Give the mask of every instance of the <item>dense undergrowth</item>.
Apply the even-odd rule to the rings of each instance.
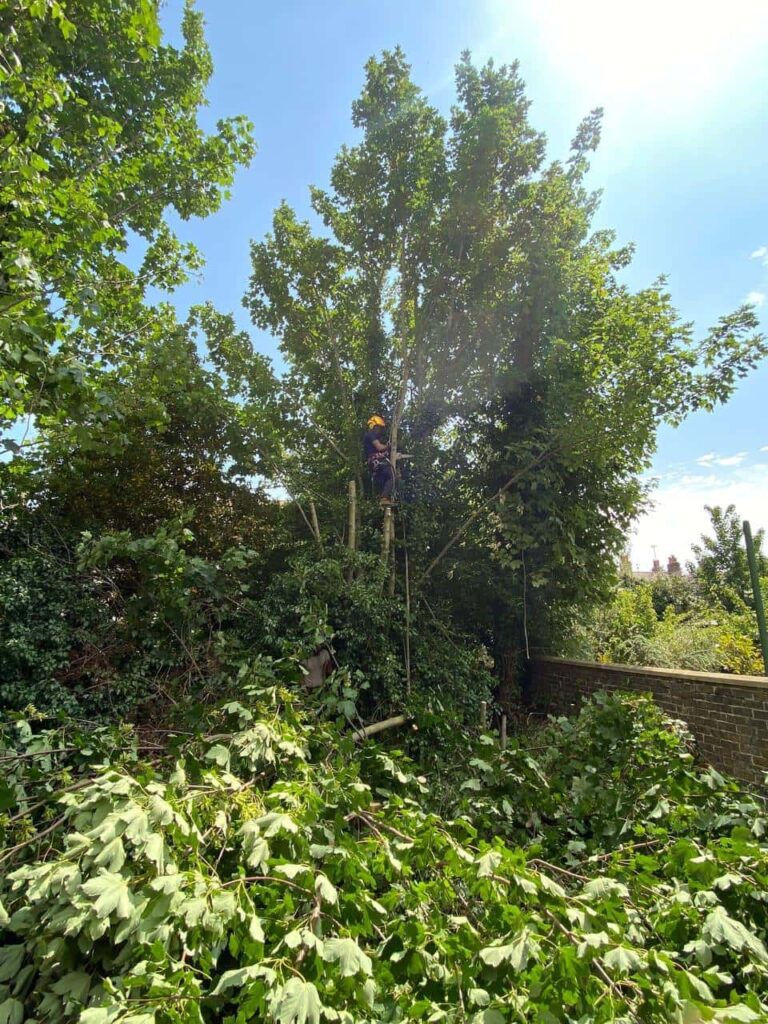
[[[325,1021],[610,1021],[752,1021],[766,1018],[768,990],[768,818],[763,800],[694,761],[689,735],[641,696],[598,698],[574,721],[561,720],[514,740],[503,754],[489,736],[477,736],[426,776],[404,753],[372,742],[356,743],[348,725],[323,695],[298,696],[292,663],[259,661],[240,673],[233,699],[159,741],[125,727],[44,729],[22,718],[3,727],[1,756],[4,769],[0,898],[0,1022],[81,1020],[84,1024],[273,1020],[285,1024]]]

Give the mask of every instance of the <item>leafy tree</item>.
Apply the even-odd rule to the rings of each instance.
[[[417,602],[428,594],[454,621],[482,636],[510,677],[529,642],[550,645],[567,632],[574,609],[607,594],[626,531],[646,499],[639,475],[650,463],[659,421],[679,422],[689,411],[722,402],[766,350],[748,306],[726,317],[700,342],[677,316],[662,282],[633,294],[618,278],[632,251],[616,247],[611,233],[589,230],[598,199],[584,187],[589,155],[599,141],[599,111],[578,127],[567,163],[545,163],[545,139],[532,128],[518,66],[475,68],[466,54],[456,71],[457,103],[446,123],[413,83],[403,54],[397,49],[367,63],[364,89],[352,108],[360,142],[340,151],[331,173],[331,191],[312,190],[312,203],[329,233],[319,237],[284,204],[276,211],[272,234],[252,247],[253,271],[246,301],[256,323],[278,334],[289,368],[284,397],[298,427],[289,437],[295,470],[310,492],[327,500],[330,518],[342,523],[342,483],[359,473],[360,427],[372,410],[389,410],[395,448],[403,441],[417,458],[413,486],[403,487],[409,551]]]
[[[144,537],[168,521],[183,517],[194,533],[200,551],[210,557],[238,543],[265,551],[282,543],[276,531],[281,512],[268,498],[260,482],[266,472],[265,454],[276,445],[273,436],[275,414],[267,401],[258,405],[260,415],[254,415],[252,404],[247,418],[233,391],[240,388],[216,367],[204,367],[201,350],[216,364],[236,336],[231,320],[209,309],[195,311],[189,325],[178,324],[170,308],[161,306],[159,322],[147,334],[141,347],[101,374],[100,386],[111,402],[111,419],[99,429],[98,414],[85,415],[73,423],[52,424],[38,431],[38,456],[30,454],[29,462],[36,467],[36,499],[57,515],[65,531],[121,532]],[[265,358],[252,356],[251,369],[259,372],[260,394],[274,387],[270,367]],[[201,318],[211,333],[199,330]]]
[[[0,160],[0,422],[33,415],[42,422],[62,414],[76,419],[88,410],[95,426],[111,420],[110,400],[100,387],[99,372],[141,345],[160,314],[143,301],[148,287],[172,288],[202,264],[195,246],[181,243],[168,226],[165,212],[172,209],[183,219],[211,214],[225,197],[237,165],[249,161],[254,150],[247,121],[239,117],[221,121],[213,134],[205,135],[196,122],[212,67],[199,13],[188,3],[182,23],[183,46],[180,50],[162,41],[156,0],[70,0],[52,3],[35,0],[8,0],[0,6],[0,35],[4,41],[0,93],[3,143]],[[138,272],[131,271],[124,256],[132,238],[138,238],[145,252]]]
[[[704,506],[710,517],[712,536],[702,535],[700,545],[692,545],[694,560],[688,563],[689,571],[694,573],[699,587],[710,599],[714,599],[727,610],[734,610],[744,606],[753,607],[753,596],[741,521],[733,504],[724,509],[720,506]],[[768,560],[762,551],[764,532],[761,528],[754,536],[755,551],[760,576],[768,574]]]

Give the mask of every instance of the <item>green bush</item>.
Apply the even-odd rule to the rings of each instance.
[[[577,722],[556,722],[529,744],[514,744],[502,755],[492,743],[468,744],[464,766],[427,782],[406,758],[372,743],[357,747],[351,737],[300,708],[277,676],[262,662],[235,683],[241,700],[225,703],[167,757],[113,763],[40,801],[31,788],[0,860],[0,1011],[5,1021],[48,1020],[103,1024],[196,1024],[203,1020],[272,1020],[280,1024],[319,1024],[319,1020],[550,1021],[758,1021],[766,1016],[768,869],[765,806],[712,771],[696,768],[686,734],[668,724],[646,699],[613,697],[591,703]],[[1,755],[29,770],[47,757],[19,733]],[[448,817],[432,812],[454,804]]]

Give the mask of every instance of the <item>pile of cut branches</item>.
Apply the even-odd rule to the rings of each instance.
[[[371,742],[360,745],[338,723],[321,721],[263,667],[239,680],[240,696],[212,713],[205,730],[177,738],[172,757],[145,761],[142,753],[93,751],[102,768],[71,776],[69,785],[26,784],[36,757],[17,761],[14,804],[6,810],[0,913],[0,1024],[51,1021],[114,1024],[271,1020],[284,1024],[367,1021],[580,1021],[757,1021],[768,1015],[768,856],[764,802],[692,760],[688,736],[642,697],[610,697],[589,704],[576,723],[560,721],[502,752],[480,736],[456,786],[452,774],[426,781],[403,755]],[[30,736],[18,723],[4,734],[6,766],[29,749]]]

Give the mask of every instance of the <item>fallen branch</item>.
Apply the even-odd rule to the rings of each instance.
[[[354,734],[355,741],[357,742],[383,731],[406,724],[409,719],[407,715],[399,715],[356,730]]]

